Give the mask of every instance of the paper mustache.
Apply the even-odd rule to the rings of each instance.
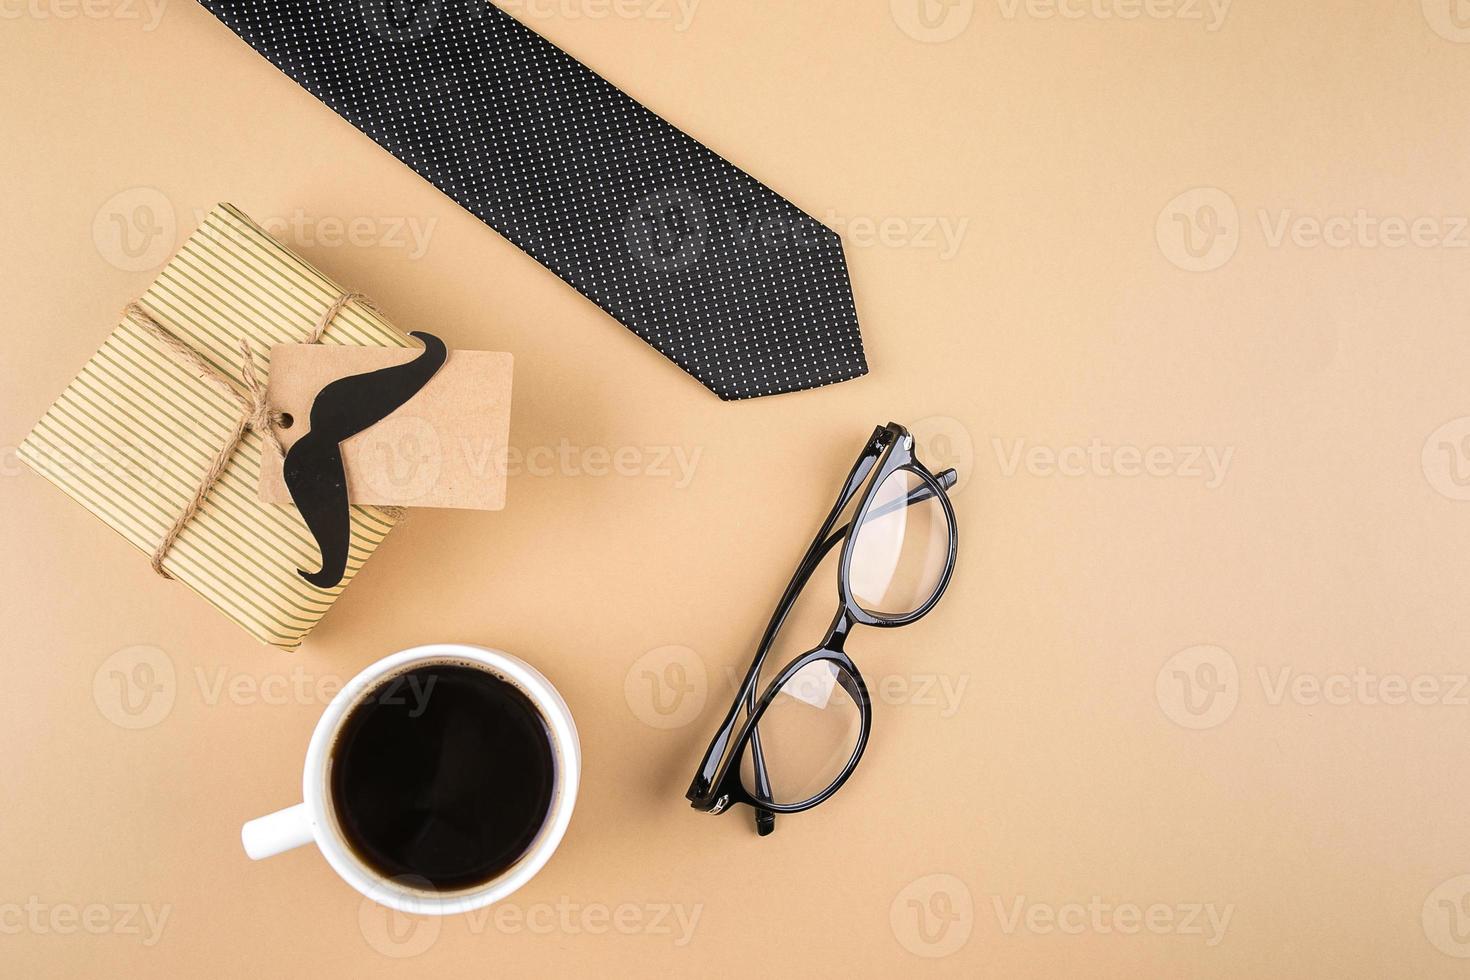
[[[340,443],[381,421],[416,395],[447,361],[446,344],[431,334],[413,331],[410,335],[424,343],[423,354],[406,363],[339,379],[323,387],[312,402],[309,431],[292,445],[283,462],[283,479],[321,553],[321,567],[316,573],[297,568],[300,575],[315,587],[329,589],[340,583],[345,573],[350,535],[349,497]]]

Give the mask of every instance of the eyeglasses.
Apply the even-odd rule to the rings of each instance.
[[[933,609],[947,587],[955,566],[957,535],[953,509],[945,491],[957,482],[953,468],[934,475],[913,455],[913,437],[902,425],[878,426],[853,467],[834,506],[809,548],[776,608],[736,698],[710,745],[686,794],[693,808],[716,815],[741,802],[755,808],[757,832],[763,837],[774,830],[774,813],[799,813],[823,803],[840,788],[856,768],[869,737],[872,715],[866,685],[843,647],[854,624],[896,628],[914,622]],[[821,644],[788,663],[757,698],[760,671],[786,618],[821,561],[840,542],[844,542],[839,562],[837,612]],[[851,523],[836,526],[854,499],[859,499]]]

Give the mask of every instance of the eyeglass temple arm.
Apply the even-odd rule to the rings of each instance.
[[[702,794],[708,791],[736,729],[736,720],[742,707],[748,705],[753,710],[755,699],[754,689],[765,658],[796,597],[807,582],[830,545],[824,546],[824,536],[867,478],[877,460],[881,442],[886,430],[880,426],[874,432],[864,453],[853,466],[832,510],[808,549],[777,605],[769,622],[737,696],[709,745],[697,775],[691,784],[689,795]]]
[[[800,581],[799,591],[831,549],[846,537],[852,524],[846,524],[831,533],[801,567],[798,574]],[[768,773],[759,741],[759,729],[755,728],[751,736],[752,766],[759,794],[768,800],[772,794]],[[900,505],[908,507],[932,498],[935,491],[925,483],[910,492],[903,501],[893,500],[870,510],[865,519],[877,518],[897,510]],[[766,836],[774,831],[775,814],[758,806],[755,813],[758,836]],[[935,479],[943,489],[948,490],[957,483],[957,471],[952,468],[935,475]],[[756,692],[754,683],[747,686],[745,702],[753,715],[756,705]],[[761,660],[766,648],[763,643]]]
[[[932,498],[936,495],[928,483],[923,483],[917,488],[910,491],[904,500],[892,500],[871,509],[865,516],[865,520],[870,520],[896,511],[900,506],[908,507]],[[818,564],[831,549],[849,533],[851,525],[847,524],[833,532],[822,544],[816,560]],[[958,477],[957,470],[947,469],[935,475],[935,479],[942,489],[947,490],[951,488],[957,483]]]
[[[849,532],[849,525],[844,525],[825,538],[820,535],[813,541],[777,606],[757,649],[754,659],[742,683],[742,696],[737,698],[707,749],[695,786],[703,793],[712,781],[735,730],[734,720],[743,703],[753,710],[756,700],[755,683],[774,638],[784,622],[796,598],[827,554]],[[868,475],[875,458],[869,457],[859,461],[850,474],[847,484],[825,526],[830,526]],[[907,505],[918,503],[934,495],[926,483],[910,493]],[[943,488],[950,489],[957,481],[956,470],[950,469],[936,475],[936,480]],[[873,512],[872,516],[889,512],[897,506],[897,501],[891,501]]]

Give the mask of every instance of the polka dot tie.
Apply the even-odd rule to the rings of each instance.
[[[737,399],[818,387],[864,375],[867,370],[840,236],[649,110],[486,0],[201,0],[205,7],[276,66],[406,164],[585,295],[724,399]]]

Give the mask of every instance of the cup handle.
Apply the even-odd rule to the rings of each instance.
[[[254,860],[260,860],[312,842],[313,836],[309,812],[305,802],[246,822],[241,828],[241,839],[247,855]]]

